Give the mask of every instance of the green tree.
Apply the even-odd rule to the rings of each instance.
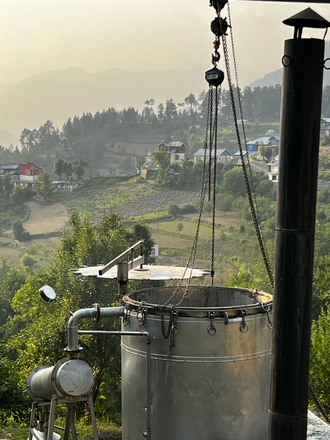
[[[329,189],[325,188],[321,190],[318,193],[317,199],[319,203],[328,203],[329,199],[330,193]]]
[[[185,99],[185,101],[184,99],[185,104],[190,106],[190,113],[192,112],[192,108],[197,105],[197,101],[194,94],[189,94]]]
[[[15,220],[12,225],[13,234],[15,239],[19,241],[26,241],[30,239],[30,234],[25,230],[21,221],[19,220]]]
[[[328,361],[329,357],[330,343],[330,318],[329,311],[324,311],[317,321],[313,323],[312,327],[311,344],[310,373],[310,382],[317,396],[324,407],[325,410],[328,414],[330,411],[330,365]]]
[[[240,167],[236,167],[226,172],[223,177],[223,181],[221,185],[221,192],[225,193],[230,194],[235,197],[246,196],[246,189],[244,180],[243,173]]]
[[[128,229],[120,218],[114,213],[104,215],[96,226],[94,220],[86,216],[82,216],[75,212],[71,212],[65,234],[54,261],[47,269],[39,270],[34,277],[29,277],[13,299],[12,306],[16,314],[8,326],[7,333],[9,337],[8,346],[9,353],[15,360],[16,370],[20,373],[20,378],[23,382],[31,370],[40,365],[53,365],[63,357],[63,350],[66,345],[68,313],[54,303],[44,303],[36,292],[43,285],[48,284],[52,286],[65,306],[71,310],[90,307],[96,302],[104,306],[116,305],[117,285],[116,280],[106,280],[78,277],[69,270],[82,265],[92,266],[110,261],[139,239],[139,234],[145,234],[147,229],[144,225],[135,224],[133,229]],[[111,395],[104,396],[106,400],[115,399],[117,412],[120,407],[120,344],[117,338],[84,336],[79,341],[84,350],[84,358],[92,367],[95,373],[95,381],[93,387],[94,399],[101,389],[108,388]],[[83,324],[86,329],[114,330],[119,328],[119,320],[102,320],[98,323],[87,319]],[[151,240],[146,247],[146,252],[150,252]],[[138,284],[131,283],[131,288],[137,288]]]
[[[36,259],[31,255],[24,253],[21,258],[20,263],[24,266],[31,268],[36,264]]]
[[[177,231],[180,233],[183,229],[184,227],[182,223],[180,221],[177,226]]]
[[[51,200],[53,194],[56,188],[56,186],[52,184],[50,177],[50,174],[43,172],[39,177],[38,181],[35,183],[34,188],[35,192],[42,197],[47,201]]]
[[[223,211],[225,216],[226,216],[226,213],[231,209],[232,205],[233,199],[230,195],[226,194],[219,194],[216,198],[216,208],[219,210]]]
[[[154,162],[155,164],[160,166],[159,180],[166,184],[168,179],[168,171],[170,164],[170,158],[168,152],[167,152],[165,147],[161,147],[159,151],[153,153],[154,158]]]
[[[190,134],[188,137],[189,153],[191,158],[195,152],[203,147],[204,143],[204,139],[200,136],[196,134]]]
[[[1,340],[2,329],[3,325],[12,317],[14,313],[11,307],[11,303],[13,298],[16,293],[24,284],[29,274],[28,270],[20,268],[21,269],[10,268],[5,260],[0,267],[0,338]]]
[[[87,162],[80,159],[78,163],[78,161],[73,161],[72,164],[72,168],[74,175],[75,173],[78,180],[84,175],[85,169],[86,168],[88,167],[88,163]]]
[[[66,176],[68,180],[71,178],[72,178],[73,169],[72,167],[72,163],[70,162],[66,164],[65,171]]]
[[[181,214],[181,210],[179,206],[178,205],[173,203],[174,202],[170,202],[167,209],[170,216],[171,215],[174,219],[176,218]]]
[[[270,148],[266,148],[266,147],[263,143],[259,146],[258,151],[266,163],[271,159],[272,155],[272,150]]]
[[[141,170],[143,165],[145,164],[146,160],[147,159],[143,156],[136,156],[136,167],[138,168],[139,172],[139,174],[141,174]]]
[[[12,192],[14,185],[13,180],[12,182],[12,177],[10,173],[5,173],[1,181],[2,186],[4,189],[5,196],[5,200],[9,200],[11,192]]]
[[[15,369],[15,364],[4,356],[4,350],[0,345],[0,375],[1,379],[0,394],[0,420],[4,425],[9,419],[13,418],[16,422],[25,421],[28,419],[28,408],[30,403],[24,387],[20,384],[19,377]]]
[[[169,99],[166,101],[165,108],[165,115],[168,121],[173,120],[175,120],[177,116],[177,107],[173,99]]]
[[[62,175],[65,171],[66,166],[66,162],[63,159],[59,158],[55,160],[53,170],[54,174],[58,176],[59,176],[60,181],[62,179]]]
[[[10,195],[10,199],[14,204],[16,206],[22,206],[25,201],[25,193],[23,189],[18,185],[15,185],[15,186],[11,194]]]

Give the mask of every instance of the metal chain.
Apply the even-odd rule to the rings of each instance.
[[[214,89],[210,88],[209,93],[209,101],[208,105],[210,110],[209,119],[207,122],[206,129],[209,133],[209,138],[208,145],[206,142],[205,148],[207,148],[207,144],[209,147],[209,158],[208,165],[209,163],[208,174],[208,201],[212,200],[211,199],[211,190],[212,186],[211,184],[212,164],[212,160],[213,138],[213,129],[212,131],[213,125],[212,127],[213,121],[213,90]]]
[[[246,147],[248,168],[250,179],[250,185],[252,188],[253,199],[257,218],[260,218],[259,213],[255,190],[254,183],[252,176],[252,171],[247,146],[246,134],[243,116],[241,96],[238,79],[238,73],[235,54],[233,32],[231,22],[231,17],[230,6],[228,2],[227,6],[228,20],[230,31],[233,59],[238,99],[243,135]],[[309,391],[312,398],[318,409],[329,425],[330,423],[330,419],[316,395],[311,385],[309,383]],[[271,286],[274,287],[274,280],[272,272],[270,268],[268,252],[266,247],[264,244],[262,249],[260,245],[261,250]],[[260,238],[263,244],[264,242],[264,237],[261,223],[257,222],[259,226],[258,230],[260,234]],[[269,318],[269,314],[266,310],[267,316],[267,326],[271,327],[271,323]],[[240,146],[240,154],[242,162],[244,165],[243,155]],[[235,115],[234,114],[236,132],[238,127],[237,127]],[[227,70],[228,82],[230,77]],[[259,236],[258,237],[259,244],[260,246]],[[225,51],[225,44],[224,46],[224,53]],[[225,58],[226,60],[226,53]],[[231,98],[232,100],[232,93]]]
[[[229,91],[232,108],[235,127],[239,149],[242,165],[244,180],[253,221],[255,230],[257,237],[261,253],[271,286],[274,287],[274,281],[273,276],[263,238],[260,227],[259,222],[252,194],[247,170],[244,158],[241,142],[240,134],[237,119],[233,88],[231,74],[228,51],[226,36],[223,34],[222,39],[225,62],[226,70],[228,81]]]
[[[196,230],[189,256],[181,279],[178,285],[172,294],[163,305],[162,307],[164,307],[170,303],[170,302],[175,296],[182,285],[189,267],[190,267],[190,272],[188,280],[186,283],[186,288],[183,295],[177,304],[172,307],[179,306],[185,298],[187,294],[187,289],[190,284],[194,265],[196,256],[200,228],[206,192],[207,188],[209,168],[207,166],[207,157],[208,145],[211,139],[212,139],[211,130],[208,130],[210,125],[210,121],[213,114],[213,88],[210,86],[208,94],[208,103],[207,118],[206,125],[207,129],[204,142],[204,157],[202,177],[202,182],[201,189],[199,210],[197,223]]]
[[[249,176],[250,184],[253,200],[254,205],[256,213],[257,219],[260,219],[260,217],[255,188],[250,159],[247,144],[247,140],[244,121],[243,114],[241,94],[239,84],[238,76],[238,72],[235,53],[233,31],[233,27],[231,21],[231,15],[230,6],[227,2],[228,23],[229,25],[232,50],[233,63],[235,75],[237,93],[240,116],[244,142],[246,147],[246,159]],[[271,285],[274,288],[274,281],[273,274],[270,268],[269,257],[268,251],[265,243],[264,235],[262,225],[260,221],[258,221],[259,230],[264,249],[265,256],[262,254],[264,258],[264,261]],[[271,276],[270,278],[268,270],[271,271]],[[241,158],[243,164],[243,159],[241,156]]]
[[[214,285],[214,277],[215,271],[214,267],[215,259],[215,228],[216,206],[216,187],[217,179],[216,181],[217,173],[217,143],[218,113],[219,103],[221,91],[221,87],[216,87],[215,92],[216,96],[215,103],[214,126],[214,133],[213,137],[214,143],[214,154],[213,177],[213,189],[212,212],[212,228],[211,251],[211,284]]]
[[[161,328],[163,336],[166,339],[168,339],[170,334],[173,323],[173,310],[172,312],[170,316],[169,315],[168,327],[166,331],[165,330],[164,316],[164,312],[162,309],[161,314]]]

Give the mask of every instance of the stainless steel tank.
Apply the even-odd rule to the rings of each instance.
[[[244,289],[219,287],[200,287],[178,288],[169,287],[139,290],[123,298],[129,312],[123,320],[123,331],[145,330],[149,332],[151,344],[151,402],[147,402],[147,354],[145,338],[122,336],[122,394],[123,440],[141,439],[146,434],[148,404],[151,409],[151,440],[266,440],[268,433],[268,420],[271,320],[272,296],[266,293]]]

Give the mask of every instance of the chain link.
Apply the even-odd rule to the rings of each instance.
[[[236,84],[237,93],[241,122],[242,129],[244,142],[246,147],[246,158],[251,190],[257,219],[260,219],[260,217],[255,188],[253,177],[251,164],[247,144],[247,140],[244,121],[243,115],[242,102],[239,84],[238,76],[238,72],[236,60],[234,44],[233,29],[231,21],[231,15],[230,6],[228,2],[227,5],[228,21],[229,25],[232,50],[233,62]],[[263,251],[261,252],[264,260],[264,262],[271,286],[274,287],[274,280],[271,268],[270,269],[269,256],[268,251],[266,246],[261,222],[258,220],[258,229],[260,233],[260,237],[263,244]],[[240,150],[241,159],[243,163],[243,159]]]
[[[215,228],[216,206],[216,186],[217,180],[216,182],[217,172],[217,141],[218,133],[217,135],[218,119],[218,111],[221,91],[221,87],[216,87],[215,90],[216,97],[215,102],[214,128],[214,133],[213,137],[214,143],[214,154],[213,177],[213,186],[212,191],[213,189],[212,212],[212,227],[211,250],[211,284],[214,285],[214,277],[215,271],[214,267],[215,261]]]
[[[270,266],[268,255],[261,230],[260,224],[256,209],[253,194],[252,196],[251,185],[244,157],[239,129],[235,104],[232,80],[228,53],[227,40],[225,35],[223,35],[222,40],[225,62],[227,76],[229,89],[229,92],[232,108],[235,128],[239,149],[242,165],[243,174],[250,208],[253,222],[260,250],[264,263],[271,286],[274,287],[274,280],[271,267]],[[248,161],[248,166],[250,166],[250,162]],[[246,158],[250,158],[248,154]],[[252,170],[251,175],[252,177]]]
[[[213,114],[213,88],[210,86],[208,94],[208,103],[207,120],[206,124],[207,130],[204,143],[204,155],[201,190],[199,210],[197,223],[196,230],[189,256],[181,279],[178,285],[172,294],[163,305],[163,308],[170,303],[177,293],[179,289],[183,284],[188,270],[190,268],[189,278],[186,282],[186,287],[182,297],[177,304],[171,306],[174,307],[180,305],[187,295],[189,286],[192,278],[193,269],[195,262],[198,243],[200,227],[208,181],[209,173],[209,169],[207,166],[207,159],[208,145],[212,138],[212,131],[210,128],[208,131]]]

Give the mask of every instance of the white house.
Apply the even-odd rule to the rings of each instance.
[[[242,165],[242,163],[240,151],[237,151],[234,155],[234,163],[238,165]],[[243,151],[243,155],[244,163],[247,158],[248,154],[248,152],[247,151]]]
[[[269,179],[269,180],[275,182],[275,183],[278,182],[279,160],[279,155],[277,155],[272,161],[267,164],[269,172],[268,171]]]
[[[159,150],[161,150],[161,148],[165,148],[165,150],[169,153],[171,164],[182,164],[185,158],[185,149],[186,149],[185,145],[181,142],[177,141],[172,141],[174,142],[164,142],[159,145]]]

